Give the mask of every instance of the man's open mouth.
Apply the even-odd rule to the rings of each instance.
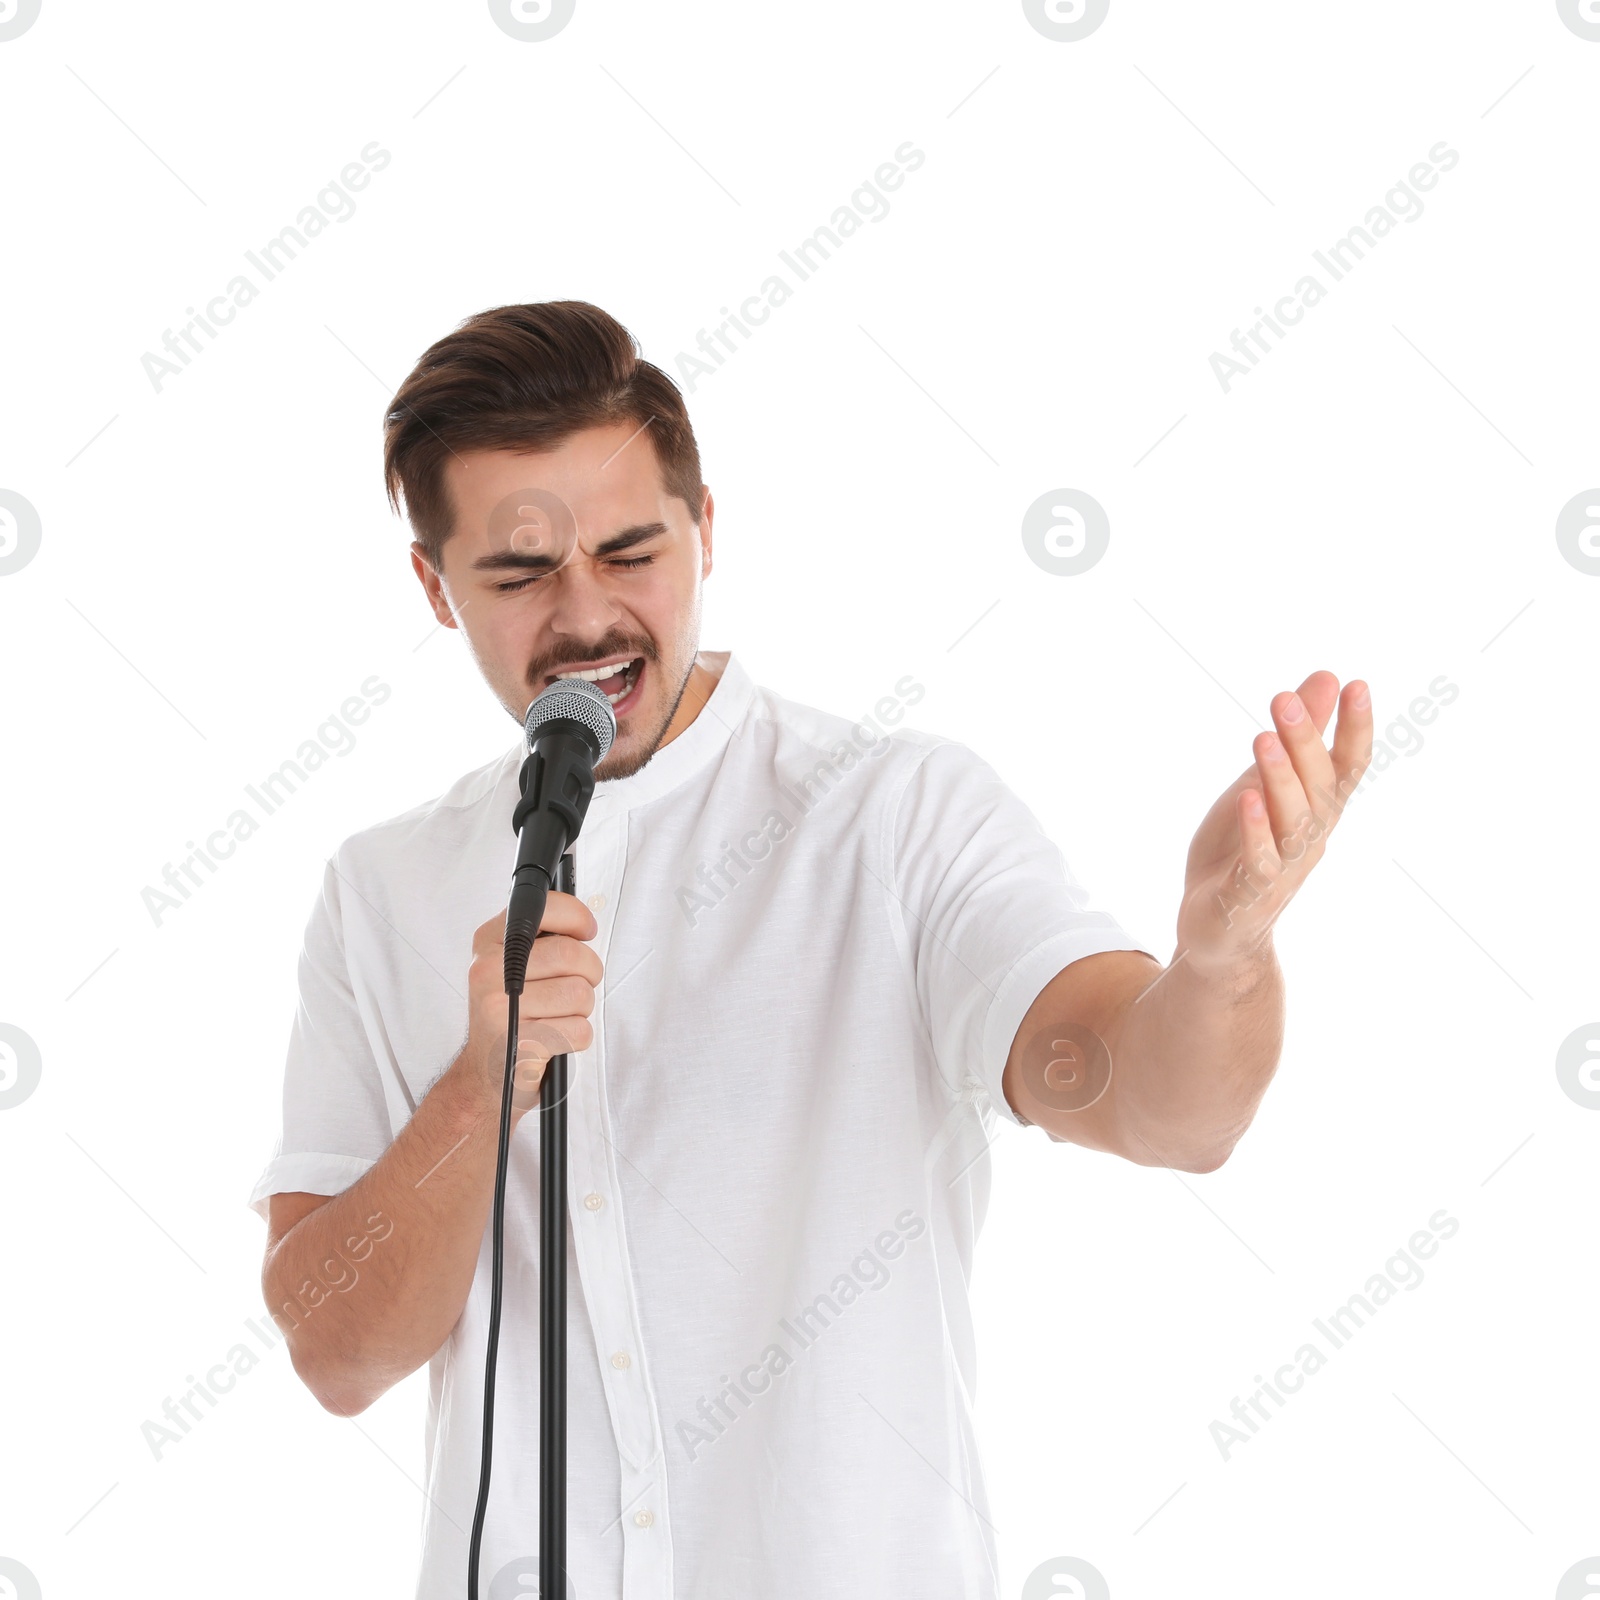
[[[581,679],[591,682],[604,693],[614,708],[631,697],[643,674],[644,658],[639,656],[597,667],[565,671],[554,674],[556,680]]]

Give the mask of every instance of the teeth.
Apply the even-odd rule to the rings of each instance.
[[[624,671],[633,664],[631,660],[596,669],[588,669],[556,674],[557,679],[581,679],[596,683]]]
[[[643,658],[634,658],[603,668],[581,670],[556,674],[558,680],[580,679],[594,683],[605,693],[610,704],[615,705],[632,690],[626,676]],[[604,683],[620,677],[622,685],[615,693],[603,688]]]

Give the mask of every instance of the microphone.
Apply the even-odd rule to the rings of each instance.
[[[522,994],[531,947],[539,929],[560,858],[578,836],[594,791],[594,767],[605,758],[616,737],[616,717],[604,692],[586,679],[559,679],[531,702],[524,723],[529,752],[520,772],[521,797],[511,823],[519,838],[505,925],[504,958],[505,992],[511,998]]]
[[[520,1004],[529,956],[553,886],[570,893],[575,885],[572,860],[564,854],[580,832],[594,790],[594,766],[604,758],[616,738],[616,717],[605,694],[588,680],[560,678],[530,703],[524,725],[529,751],[520,771],[521,798],[512,819],[519,843],[505,924],[505,991],[509,1000],[491,1229],[491,1287],[484,1376],[484,1408],[478,1493],[469,1544],[467,1600],[478,1600],[482,1540],[491,1478],[496,1371],[503,1292],[505,1207]],[[566,1429],[565,1258],[567,1239],[566,1054],[550,1056],[540,1087],[540,1594],[566,1593]]]

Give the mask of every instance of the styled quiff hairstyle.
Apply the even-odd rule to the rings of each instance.
[[[443,473],[450,454],[479,449],[549,450],[585,428],[627,422],[649,429],[665,488],[684,502],[698,527],[705,495],[697,444],[681,393],[668,374],[640,358],[638,344],[620,323],[596,306],[581,300],[500,306],[470,317],[426,351],[387,407],[384,422],[384,475],[389,502],[398,515],[401,496],[415,537],[435,572],[442,570],[442,550],[454,527],[454,512]]]

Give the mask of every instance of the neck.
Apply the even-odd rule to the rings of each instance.
[[[659,743],[658,748],[669,743],[686,729],[695,720],[715,689],[726,661],[726,653],[718,652],[710,656],[702,652],[697,655],[679,702]]]

